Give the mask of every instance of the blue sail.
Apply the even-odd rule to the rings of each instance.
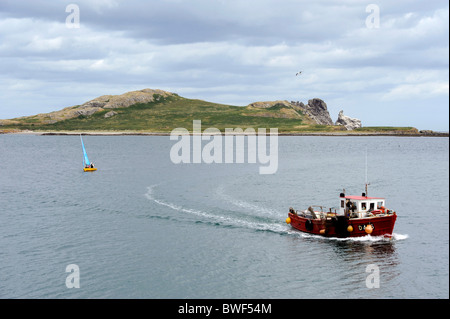
[[[88,158],[85,148],[81,135],[80,136],[83,152],[83,163],[84,167],[88,166],[92,165],[91,164]]]

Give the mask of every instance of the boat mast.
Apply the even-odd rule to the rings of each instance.
[[[366,146],[365,163],[365,195],[367,198],[368,194],[368,184],[369,186],[367,175],[367,146]]]
[[[81,134],[80,132],[80,138],[82,146],[83,152],[83,167],[86,167],[84,155],[84,145]]]
[[[83,157],[83,164],[84,168],[85,166],[89,166],[91,164],[87,155],[83,140],[81,135],[80,133],[81,145],[82,143]]]

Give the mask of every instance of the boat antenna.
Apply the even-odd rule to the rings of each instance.
[[[368,153],[367,146],[366,146],[365,163],[365,195],[367,198],[368,194],[368,185],[370,185],[370,183],[368,183],[367,172],[367,165]]]

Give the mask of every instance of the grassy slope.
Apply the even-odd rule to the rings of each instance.
[[[325,132],[346,131],[342,126],[308,125],[301,113],[282,105],[277,105],[270,108],[252,108],[218,104],[200,100],[188,99],[174,95],[161,99],[157,102],[138,104],[125,108],[112,109],[119,114],[108,118],[103,117],[110,109],[98,112],[88,117],[81,116],[74,118],[57,122],[53,124],[42,124],[33,117],[17,119],[21,125],[4,125],[2,129],[27,129],[35,131],[118,131],[149,132],[160,132],[167,133],[178,127],[185,128],[192,131],[192,120],[202,120],[202,130],[214,126],[222,131],[226,128],[240,128],[244,129],[248,127],[256,128],[278,128],[279,133],[306,132]],[[384,128],[380,127],[375,129],[365,128],[357,130],[358,132],[395,131],[410,130],[414,128]]]

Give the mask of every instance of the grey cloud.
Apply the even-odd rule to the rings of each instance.
[[[283,3],[276,1],[214,1],[210,0],[194,1],[141,1],[133,0],[116,2],[117,5],[105,6],[96,10],[95,1],[74,1],[80,7],[81,23],[108,31],[123,31],[129,36],[158,41],[165,44],[176,43],[227,41],[248,41],[252,44],[261,43],[271,44],[283,41],[296,42],[329,39],[335,36],[349,25],[362,23],[361,17],[355,14],[364,8],[359,5],[351,9],[339,5],[325,6],[303,1],[287,1]],[[73,1],[60,1],[56,3],[50,0],[24,1],[7,1],[0,6],[0,10],[6,17],[33,18],[64,23],[66,17],[65,6]]]
[[[192,97],[244,105],[256,100],[271,99],[287,99],[304,100],[315,96],[332,101],[347,96],[360,101],[375,100],[373,104],[381,107],[383,95],[408,103],[407,89],[411,87],[426,88],[436,85],[445,89],[434,98],[448,101],[448,2],[439,0],[423,2],[418,0],[378,1],[381,15],[381,25],[379,29],[368,30],[365,25],[367,3],[351,0],[306,1],[294,0],[196,0],[188,1],[172,0],[158,1],[80,0],[60,1],[46,0],[22,1],[1,0],[0,5],[0,76],[2,105],[14,105],[14,100],[4,100],[20,87],[30,89],[30,103],[44,105],[50,100],[69,101],[104,94],[122,93],[126,90],[148,87],[166,89],[188,94]],[[67,29],[64,25],[67,14],[64,9],[71,3],[75,3],[80,7],[81,29]],[[5,106],[0,111],[0,118],[12,117],[5,113]],[[301,78],[295,77],[295,71],[305,70]]]

